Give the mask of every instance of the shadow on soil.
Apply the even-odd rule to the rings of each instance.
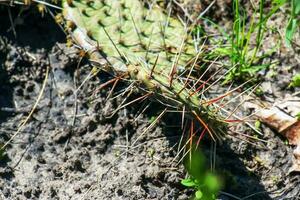
[[[64,33],[60,30],[54,20],[49,14],[45,14],[43,17],[42,14],[37,12],[37,9],[32,8],[27,11],[23,11],[16,6],[15,8],[10,8],[3,6],[0,9],[0,18],[2,19],[0,25],[0,35],[5,37],[9,40],[14,41],[19,47],[28,48],[32,50],[41,49],[41,48],[48,49],[52,48],[56,42],[64,41],[65,37]],[[10,10],[12,21],[9,18],[9,14],[8,8]],[[14,26],[11,25],[14,24]]]
[[[272,200],[268,193],[260,182],[260,178],[252,172],[247,169],[241,160],[240,156],[235,153],[230,147],[226,140],[221,144],[217,144],[216,149],[216,168],[215,166],[216,172],[224,182],[225,186],[222,191],[233,195],[242,199],[261,200]],[[170,142],[170,146],[176,146],[179,140],[182,133],[179,129],[178,124],[181,124],[181,116],[174,116],[174,114],[169,114],[163,118],[161,123],[165,125],[164,131],[167,138]],[[204,153],[206,157],[208,163],[210,159],[212,154],[212,148],[213,142],[210,137],[206,135],[201,142],[200,148]],[[244,158],[251,158],[251,149],[245,151]],[[234,199],[236,198],[221,194],[221,199]],[[153,110],[147,113],[149,118],[154,115]],[[174,137],[174,133],[179,135],[178,137]],[[178,187],[184,187],[178,185]]]
[[[7,74],[5,69],[4,68],[4,61],[6,57],[5,50],[1,51],[3,49],[0,49],[0,95],[0,123],[6,119],[6,118],[11,114],[3,109],[7,108],[11,108],[13,107],[12,98],[12,90],[13,92],[12,86],[8,83],[7,78],[8,74]],[[0,40],[0,44],[2,47],[1,42],[1,37]]]
[[[53,47],[56,42],[64,41],[64,33],[58,29],[52,18],[48,16],[43,18],[40,13],[36,13],[36,11],[31,12],[22,10],[17,7],[11,8],[4,6],[0,6],[0,20],[1,18],[0,27],[0,123],[4,121],[8,117],[14,115],[16,111],[14,108],[13,97],[14,87],[19,83],[13,82],[9,82],[8,76],[14,75],[18,73],[23,73],[22,69],[18,71],[18,69],[24,67],[30,68],[33,64],[26,58],[24,58],[24,52],[30,51],[35,52],[39,49],[45,49],[45,51],[49,51]],[[14,64],[14,71],[8,71],[7,66],[7,61]],[[14,49],[9,49],[12,45]]]
[[[20,112],[15,108],[14,95],[14,91],[16,86],[22,87],[22,81],[16,78],[12,81],[11,77],[23,73],[22,69],[25,65],[29,70],[34,64],[24,57],[23,53],[28,51],[35,52],[39,49],[45,49],[46,52],[50,50],[58,42],[64,40],[64,34],[57,27],[52,18],[42,16],[36,13],[22,10],[17,7],[11,8],[4,6],[0,6],[0,20],[1,18],[0,27],[0,147],[2,142],[10,140],[6,131],[12,131],[3,129],[2,128],[2,123],[6,122],[8,118],[14,116]],[[0,171],[0,177],[9,180],[13,179],[13,169],[6,166],[11,160],[6,153],[5,150],[0,150],[0,168],[5,169]],[[14,67],[12,69],[8,69],[11,63]]]

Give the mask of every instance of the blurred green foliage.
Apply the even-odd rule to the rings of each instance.
[[[289,87],[300,87],[300,74],[296,74],[292,79],[291,83],[290,83]]]
[[[287,44],[290,46],[294,35],[297,29],[298,27],[299,29],[299,21],[298,17],[300,14],[300,0],[291,0],[291,9],[290,18],[287,26],[286,29],[285,39]],[[281,0],[281,2],[286,2],[286,0]]]
[[[187,155],[184,161],[184,165],[189,174],[189,178],[183,179],[181,182],[182,185],[195,189],[195,193],[193,199],[200,200],[211,200],[216,199],[218,193],[223,185],[219,177],[214,173],[210,171],[206,164],[206,160],[204,154],[198,150],[194,149],[193,147],[189,155]]]

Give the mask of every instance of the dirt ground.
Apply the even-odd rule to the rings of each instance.
[[[81,62],[75,48],[66,48],[64,34],[51,17],[42,17],[26,10],[17,21],[14,34],[8,16],[7,9],[0,9],[0,143],[4,144],[16,131],[19,125],[28,115],[42,90],[48,67],[49,71],[44,91],[36,110],[23,129],[0,156],[0,198],[5,199],[174,199],[188,199],[193,192],[181,185],[180,181],[186,175],[182,164],[175,165],[176,161],[177,145],[182,133],[177,125],[180,117],[171,113],[162,118],[156,127],[141,135],[145,128],[149,126],[152,117],[160,114],[160,106],[154,104],[141,115],[141,110],[146,105],[138,104],[115,111],[126,97],[117,94],[126,88],[126,84],[120,82],[113,95],[117,98],[110,98],[111,85],[99,90],[100,85],[111,79],[110,75],[102,72],[86,81],[87,77],[91,76],[92,67],[84,58]],[[286,144],[284,139],[263,124],[262,129],[263,135],[258,137],[266,142],[258,140],[251,143],[229,134],[222,144],[214,144],[208,137],[204,140],[202,148],[209,160],[215,145],[216,149],[216,169],[224,179],[226,184],[219,196],[221,200],[242,199],[264,200],[271,199],[300,199],[300,178],[299,174],[289,172],[293,156],[293,147]],[[286,89],[292,74],[299,69],[296,52],[287,51],[283,54],[273,54],[271,59],[279,59],[278,76],[264,79],[266,92],[263,98],[273,101],[295,91]],[[252,130],[242,127],[246,134]],[[13,18],[19,12],[12,10]],[[273,23],[281,19],[275,18]],[[218,17],[223,18],[221,13]]]

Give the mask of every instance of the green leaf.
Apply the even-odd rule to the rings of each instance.
[[[181,184],[187,187],[192,187],[196,186],[196,184],[193,179],[188,179],[190,178],[181,180]]]
[[[295,17],[299,14],[300,14],[300,0],[293,0],[293,12],[295,13],[293,13]]]
[[[205,157],[202,152],[198,151],[193,148],[190,153],[190,156],[186,156],[185,160],[184,161],[184,165],[189,175],[193,178],[193,182],[197,185],[198,185],[204,182],[202,181],[205,174],[206,169],[205,162]],[[195,182],[196,179],[199,182]]]
[[[203,197],[203,193],[199,190],[198,189],[195,193],[196,200],[197,199],[201,199]]]
[[[300,87],[300,74],[296,74],[292,79],[292,80],[289,86],[296,87]]]
[[[289,21],[289,22],[286,29],[285,39],[288,46],[291,46],[291,43],[292,39],[297,27],[297,19],[295,19],[291,18]]]
[[[292,3],[292,7],[291,16],[286,29],[285,39],[288,46],[291,46],[291,42],[294,34],[295,33],[298,26],[299,20],[298,22],[297,18],[300,13],[300,0],[292,0],[291,5]]]
[[[258,96],[262,96],[264,93],[262,89],[261,88],[257,88],[255,91],[255,94]]]
[[[296,114],[297,119],[300,120],[300,112]]]
[[[262,123],[258,120],[256,120],[255,123],[255,128],[258,130],[260,130],[261,124]]]
[[[149,120],[150,123],[153,123],[156,119],[158,117],[154,116],[151,116],[151,118]]]
[[[219,47],[221,48],[217,48],[213,51],[218,55],[223,56],[228,56],[233,54],[232,49],[227,48],[223,48]]]
[[[245,66],[242,70],[241,68],[241,72],[248,73],[251,75],[255,75],[258,71],[265,69],[269,66],[267,65],[256,65],[258,66],[253,66],[249,67],[251,66]]]
[[[198,36],[198,35],[202,36],[205,35],[205,30],[203,26],[197,25],[199,26],[197,26],[193,29],[191,33],[192,33],[192,35]]]
[[[220,189],[221,185],[221,184],[218,178],[216,178],[218,177],[214,175],[209,173],[209,174],[206,175],[205,180],[205,184],[209,190],[209,191],[213,192],[217,192]]]
[[[273,0],[272,2],[273,4],[282,5],[287,1],[285,0]]]

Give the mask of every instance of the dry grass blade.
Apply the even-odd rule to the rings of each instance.
[[[1,148],[2,149],[6,148],[6,147],[22,130],[27,122],[28,122],[35,111],[43,95],[45,88],[46,87],[49,73],[49,67],[47,67],[47,68],[44,81],[43,80],[43,84],[37,99],[31,110],[29,114],[26,118],[20,125],[16,132],[13,135]]]

